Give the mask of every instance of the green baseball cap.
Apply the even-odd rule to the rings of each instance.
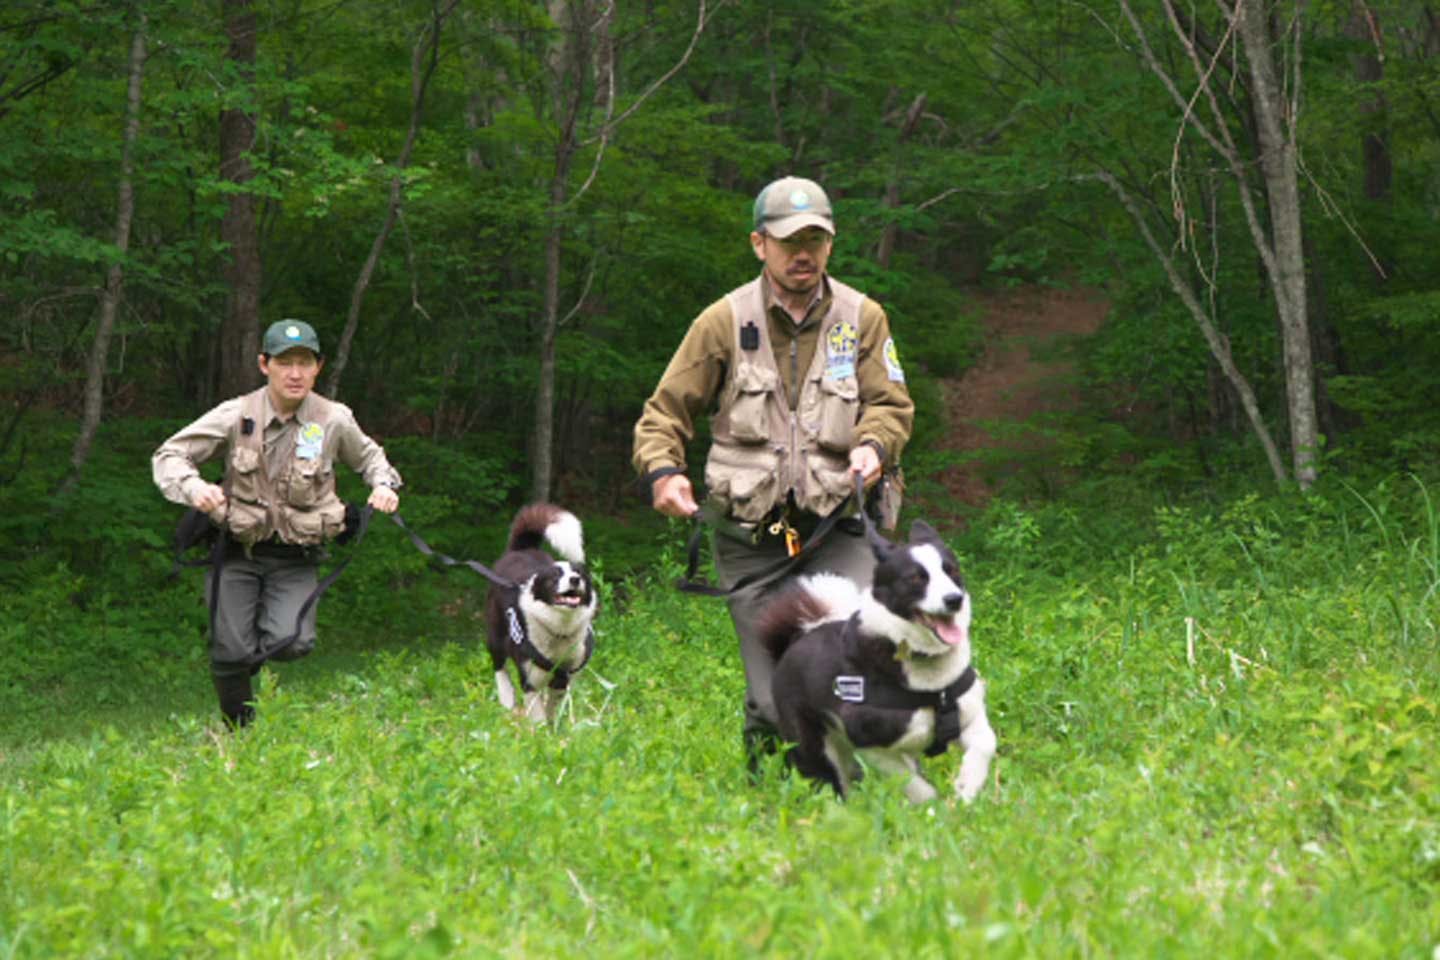
[[[795,177],[786,177],[768,184],[757,196],[754,206],[754,229],[778,238],[785,238],[808,226],[819,227],[833,236],[835,232],[831,203],[823,189],[812,180]]]
[[[317,355],[321,355],[319,340],[313,328],[305,322],[293,319],[283,319],[270,325],[263,336],[262,351],[266,356],[277,356],[291,349],[298,348],[308,349]]]

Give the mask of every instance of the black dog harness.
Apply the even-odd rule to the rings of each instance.
[[[549,687],[556,689],[566,689],[572,674],[578,672],[588,663],[594,648],[594,626],[589,626],[584,643],[584,656],[580,663],[573,668],[565,667],[560,668],[534,645],[529,638],[525,618],[517,603],[508,603],[503,608],[509,640],[519,651],[522,656],[532,662],[546,673],[554,673]],[[528,691],[531,687],[524,671],[520,670],[522,688]]]
[[[928,757],[944,753],[950,744],[960,736],[959,700],[976,683],[977,675],[972,665],[967,667],[956,680],[942,689],[931,691],[916,690],[905,686],[894,678],[882,675],[868,675],[842,674],[835,677],[832,693],[839,700],[851,703],[864,703],[881,709],[914,710],[928,708],[935,711],[934,739],[924,752]],[[848,649],[858,635],[859,612],[848,621],[841,639]]]

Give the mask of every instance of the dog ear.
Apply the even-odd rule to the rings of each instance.
[[[909,534],[909,543],[931,543],[943,546],[943,541],[938,532],[923,520],[917,519],[912,524]]]

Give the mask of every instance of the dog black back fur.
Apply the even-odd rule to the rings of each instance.
[[[572,676],[586,665],[594,649],[592,622],[598,610],[598,597],[584,559],[583,536],[578,518],[554,504],[540,503],[521,508],[512,522],[506,551],[494,564],[495,572],[517,584],[513,589],[491,584],[486,605],[487,644],[495,672],[498,698],[507,709],[515,706],[515,695],[506,664],[514,662],[524,696],[526,714],[535,720],[551,720]],[[547,545],[561,556],[558,560],[543,548]]]
[[[942,752],[957,735],[967,751],[955,789],[968,802],[983,784],[995,741],[984,711],[984,686],[972,670],[969,634],[971,602],[951,552],[932,528],[917,521],[906,544],[895,545],[873,535],[877,562],[871,588],[861,591],[850,581],[831,575],[807,577],[771,603],[762,615],[765,639],[778,661],[772,685],[782,738],[794,744],[787,758],[805,776],[829,784],[843,797],[858,771],[855,754],[882,770],[909,774],[905,793],[916,803],[934,798],[935,790],[919,771],[918,756]]]

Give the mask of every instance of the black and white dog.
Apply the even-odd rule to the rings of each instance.
[[[581,522],[571,513],[553,504],[541,503],[522,507],[512,522],[506,551],[494,565],[494,571],[514,583],[513,588],[491,584],[486,603],[487,645],[493,662],[498,699],[507,710],[516,707],[515,691],[506,663],[515,662],[524,696],[524,714],[533,721],[552,721],[573,675],[585,666],[594,650],[593,620],[598,610],[598,598],[585,562]],[[562,558],[557,561],[541,547],[547,544]]]
[[[861,592],[849,579],[831,574],[809,575],[771,601],[762,615],[766,641],[778,660],[771,687],[782,737],[793,744],[788,761],[805,776],[830,784],[842,798],[859,772],[856,754],[878,771],[906,774],[905,796],[916,804],[935,799],[937,790],[920,772],[919,755],[938,755],[958,736],[965,752],[953,788],[968,804],[983,788],[997,743],[985,710],[985,686],[973,670],[969,631],[973,607],[952,553],[929,525],[917,520],[906,544],[890,544],[872,530],[868,535],[877,558],[872,587]]]

